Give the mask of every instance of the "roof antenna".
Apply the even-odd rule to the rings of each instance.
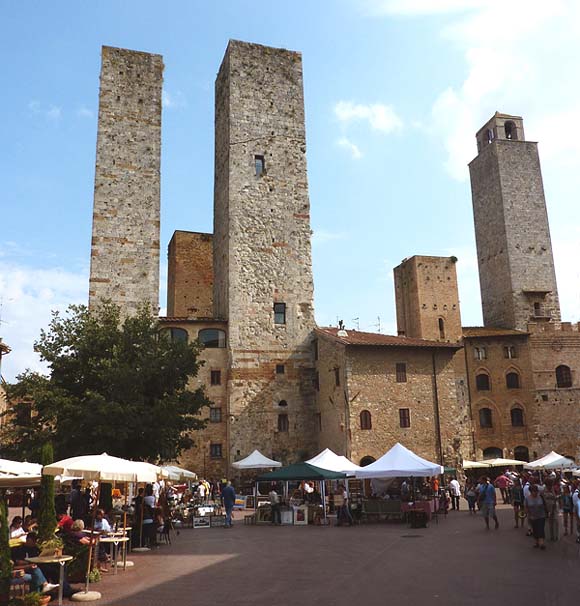
[[[353,322],[356,322],[356,330],[359,331],[360,331],[360,328],[359,317],[357,317],[352,319]]]
[[[380,316],[377,316],[377,324],[371,326],[378,329],[378,333],[381,333],[381,320]]]

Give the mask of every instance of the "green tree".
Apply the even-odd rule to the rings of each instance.
[[[0,500],[0,604],[7,604],[10,591],[10,585],[12,573],[12,567],[9,543],[9,527],[7,506],[3,496]]]
[[[55,507],[54,476],[43,475],[41,480],[39,510],[38,525],[38,538],[41,543],[54,538],[57,521]],[[54,462],[53,446],[49,443],[43,445],[41,453],[41,464],[44,466]]]
[[[104,302],[98,310],[89,312],[86,306],[70,306],[66,314],[54,313],[49,327],[35,344],[35,349],[50,368],[50,377],[28,372],[18,377],[18,383],[8,387],[10,401],[26,399],[32,403],[32,411],[24,426],[14,426],[6,440],[21,455],[39,451],[40,445],[49,439],[53,443],[57,459],[84,454],[107,453],[123,457],[155,461],[175,459],[182,450],[193,446],[191,432],[206,425],[199,415],[202,408],[210,403],[201,388],[193,390],[188,388],[189,379],[196,376],[202,362],[198,359],[201,346],[196,342],[174,341],[161,335],[157,321],[145,307],[137,315],[123,319],[117,306]]]

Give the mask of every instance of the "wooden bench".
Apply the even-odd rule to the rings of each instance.
[[[402,521],[403,514],[401,510],[401,500],[378,500],[364,500],[362,507],[362,521],[377,521],[394,519],[398,521]]]

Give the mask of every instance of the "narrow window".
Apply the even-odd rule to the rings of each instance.
[[[282,364],[277,364],[276,367],[276,374],[285,374],[285,366]]]
[[[515,346],[504,346],[504,357],[507,359],[512,359],[517,357],[517,354]]]
[[[520,388],[520,384],[519,375],[517,372],[511,372],[506,375],[506,385],[508,389],[516,389]]]
[[[476,387],[477,391],[486,391],[490,390],[490,380],[489,375],[484,373],[476,375]]]
[[[474,358],[477,360],[483,360],[487,358],[487,354],[486,349],[485,347],[475,347],[474,350]]]
[[[403,428],[408,428],[411,426],[410,419],[410,409],[406,408],[401,408],[403,409],[399,409],[399,415],[400,427]]]
[[[261,176],[264,172],[265,174],[265,159],[263,155],[256,155],[254,156],[255,164],[255,172],[256,176]]]
[[[487,129],[487,139],[488,143],[492,143],[492,142],[494,139],[494,133],[493,129]]]
[[[278,417],[278,431],[281,432],[288,432],[289,428],[288,414],[279,414]]]
[[[524,415],[522,409],[516,407],[511,410],[511,425],[514,427],[524,427]]]
[[[210,410],[209,420],[213,423],[220,423],[222,420],[222,409],[219,407],[211,407]]]
[[[211,386],[216,386],[221,385],[221,370],[211,370],[210,381]]]
[[[315,362],[316,361],[319,359],[318,341],[317,339],[312,342],[313,345],[314,355]]]
[[[286,324],[286,303],[274,303],[274,323],[282,325],[282,324]]]
[[[565,365],[561,365],[556,368],[556,379],[558,388],[567,388],[572,387],[572,378],[571,371],[569,367]]]
[[[446,339],[445,338],[445,333],[444,320],[441,318],[438,319],[439,337],[442,340]]]
[[[215,459],[221,459],[222,457],[222,446],[221,442],[216,444],[210,444],[210,458]]]
[[[487,408],[483,408],[479,410],[479,420],[481,428],[490,428],[493,426],[492,419],[492,413],[491,409]]]
[[[335,386],[340,386],[340,369],[341,368],[337,367],[335,369],[334,367],[335,382]]]
[[[319,391],[320,389],[320,376],[318,371],[315,372],[314,381],[316,391]]]
[[[372,422],[371,413],[367,410],[363,410],[360,414],[360,426],[361,430],[371,430],[372,428]]]
[[[407,378],[406,363],[396,363],[396,382],[407,382]]]
[[[316,413],[316,423],[317,429],[318,431],[322,431],[322,420],[321,413]]]
[[[515,123],[512,121],[509,121],[505,122],[504,127],[506,139],[515,140],[517,140],[517,131]]]

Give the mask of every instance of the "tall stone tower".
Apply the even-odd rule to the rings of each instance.
[[[560,321],[560,310],[548,221],[537,143],[525,141],[522,117],[496,113],[476,135],[478,155],[470,164],[471,183],[484,323],[488,326],[526,330],[528,321]]]
[[[462,337],[462,331],[456,269],[457,258],[453,257],[414,256],[405,260],[394,269],[394,276],[398,333],[402,336],[440,341],[459,342]]]
[[[214,309],[216,317],[228,320],[228,344],[231,368],[228,379],[228,414],[230,422],[230,454],[234,459],[257,448],[286,460],[295,460],[314,447],[314,419],[313,355],[310,340],[314,325],[310,219],[307,177],[304,108],[301,55],[295,52],[235,41],[230,41],[216,81],[214,228]]]
[[[103,47],[100,86],[89,291],[89,306],[93,307],[103,299],[108,299],[120,306],[123,314],[131,315],[144,303],[150,304],[154,314],[158,312],[159,272],[161,105],[163,62],[161,56],[152,54],[108,47]]]

